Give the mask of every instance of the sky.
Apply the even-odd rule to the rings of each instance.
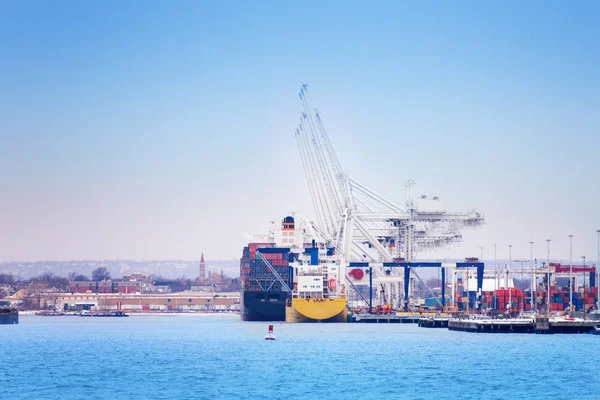
[[[551,257],[569,258],[569,234],[573,234],[573,259],[596,259],[600,218],[600,24],[600,5],[596,2],[529,1],[389,2],[150,1],[2,2],[0,14],[0,261],[95,259],[198,259],[202,250],[209,259],[240,258],[245,233],[265,232],[269,221],[293,211],[309,216],[314,214],[293,134],[301,111],[298,88],[308,82],[313,107],[319,108],[342,167],[355,179],[403,201],[405,180],[416,181],[415,193],[438,194],[452,211],[475,209],[485,214],[485,226],[465,232],[462,244],[420,256],[428,258],[478,256],[483,245],[484,259],[493,258],[493,243],[497,244],[497,258],[508,258],[508,244],[512,244],[512,258],[529,258],[529,241],[535,241],[535,257],[546,257],[546,238],[551,238]]]

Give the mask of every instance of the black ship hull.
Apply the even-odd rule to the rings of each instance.
[[[17,310],[7,309],[0,309],[0,324],[18,324],[19,321],[18,312]]]
[[[241,316],[243,321],[285,321],[285,313],[287,293],[283,291],[242,291],[241,296],[242,303],[241,306]]]

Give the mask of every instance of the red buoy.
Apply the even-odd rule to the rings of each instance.
[[[265,340],[274,340],[276,339],[274,335],[273,334],[273,325],[269,325],[268,334],[265,336]]]

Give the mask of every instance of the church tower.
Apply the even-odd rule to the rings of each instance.
[[[199,283],[204,283],[206,279],[205,270],[206,272],[205,266],[205,262],[203,253],[202,252],[201,259],[199,265]]]

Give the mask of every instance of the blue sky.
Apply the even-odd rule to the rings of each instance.
[[[401,199],[406,178],[417,181],[416,193],[438,193],[453,210],[474,208],[486,214],[486,226],[466,233],[462,245],[423,256],[443,258],[479,254],[478,246],[484,246],[484,259],[492,256],[493,243],[497,243],[499,256],[508,257],[507,244],[513,244],[513,258],[529,256],[529,240],[536,241],[536,255],[545,256],[545,238],[551,238],[555,257],[568,258],[568,233],[575,234],[574,255],[596,259],[596,229],[600,229],[600,132],[600,45],[599,7],[596,2],[406,2],[176,2],[6,2],[0,6],[0,219],[0,260],[104,258],[197,258],[202,249],[212,259],[239,257],[245,233],[265,230],[269,220],[291,211],[313,214],[293,135],[301,107],[297,94],[301,83],[309,83],[314,107],[319,108],[341,163],[355,179]]]

